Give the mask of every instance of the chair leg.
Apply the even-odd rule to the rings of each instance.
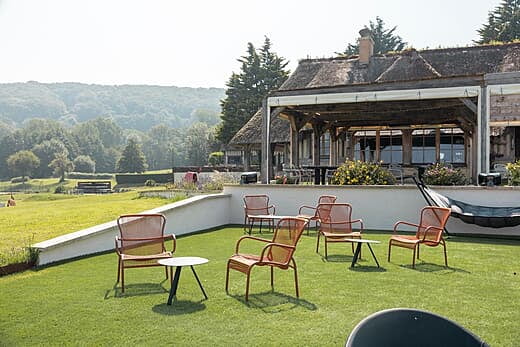
[[[445,265],[447,267],[448,267],[447,254],[446,245],[444,240],[442,240],[443,247],[444,251]]]
[[[416,245],[413,249],[413,260],[412,267],[415,268],[416,256],[416,251],[417,247]]]
[[[328,244],[326,236],[324,240],[325,242],[325,259],[328,260]]]
[[[166,266],[164,266],[165,273],[166,279],[170,278],[168,276],[168,267]]]
[[[124,263],[122,263],[121,266],[121,292],[124,293],[124,288],[125,290],[124,283]]]
[[[116,283],[119,283],[120,281],[121,265],[121,261],[119,258],[118,260],[117,281]]]
[[[296,263],[293,258],[292,260],[294,269],[295,283],[296,297],[299,298],[299,290],[298,283],[297,268]]]
[[[248,301],[249,290],[250,282],[250,275],[251,269],[249,269],[246,275],[246,286],[245,301]]]
[[[420,243],[418,243],[417,246],[417,259],[420,259]]]
[[[226,274],[226,280],[225,287],[226,293],[228,293],[228,289],[229,277],[229,262],[227,267]]]
[[[270,268],[271,276],[271,288],[273,292],[274,290],[274,267],[271,266]]]
[[[392,244],[390,239],[388,247],[388,257],[387,261],[390,262],[391,256],[391,246]]]
[[[319,251],[319,246],[320,238],[320,234],[318,231],[317,237],[316,252],[317,254]]]

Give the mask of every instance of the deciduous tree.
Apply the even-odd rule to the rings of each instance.
[[[25,176],[30,176],[34,169],[38,167],[40,162],[37,156],[33,152],[25,150],[22,150],[11,155],[7,160],[7,164],[14,177],[15,176],[22,175],[22,182],[25,181]]]
[[[68,152],[64,151],[59,153],[56,153],[55,157],[48,166],[53,170],[53,175],[60,177],[59,182],[64,182],[66,173],[72,171],[74,168],[73,162],[69,160],[68,156]]]

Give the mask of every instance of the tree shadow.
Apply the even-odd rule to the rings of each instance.
[[[160,283],[147,283],[129,284],[125,284],[125,292],[123,293],[120,286],[118,286],[118,283],[115,283],[112,289],[107,290],[105,293],[104,299],[117,298],[134,297],[136,296],[151,295],[169,293],[169,290],[163,287],[163,283],[167,281],[165,279]]]
[[[172,303],[173,304],[168,306],[166,302],[161,304],[155,305],[152,309],[152,311],[159,314],[172,316],[173,315],[180,315],[189,314],[200,311],[206,309],[206,305],[202,302],[206,299],[200,301],[180,300],[175,299]]]
[[[457,272],[462,273],[468,273],[466,274],[472,273],[466,270],[449,266],[447,267],[443,265],[434,264],[432,263],[423,262],[419,263],[416,263],[415,268],[411,264],[403,265],[399,265],[400,267],[421,272],[435,272],[444,271],[448,273],[453,273]]]
[[[451,235],[444,238],[449,242],[464,243],[486,244],[497,245],[512,245],[516,246],[520,245],[520,239],[516,238],[508,238],[504,236],[501,237],[498,235],[494,238],[482,236],[477,236],[472,237],[466,236],[459,236]]]
[[[311,311],[313,311],[317,309],[316,305],[306,300],[299,298],[297,298],[273,291],[263,292],[249,295],[249,301],[245,301],[245,295],[229,295],[249,308],[255,308],[260,309],[266,313],[277,313],[286,311],[301,307]]]

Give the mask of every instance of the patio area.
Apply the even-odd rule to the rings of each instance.
[[[361,319],[379,310],[397,307],[412,307],[435,312],[459,323],[479,336],[492,346],[515,346],[520,339],[520,333],[517,329],[520,309],[518,297],[520,285],[519,241],[497,240],[477,238],[450,237],[447,241],[449,268],[444,268],[441,248],[421,249],[421,258],[415,269],[411,269],[411,251],[404,249],[392,249],[392,263],[386,261],[389,233],[368,231],[364,237],[382,242],[372,247],[382,267],[378,270],[367,249],[363,248],[363,258],[355,269],[350,268],[352,256],[349,244],[330,245],[328,262],[315,252],[316,239],[314,231],[308,236],[304,233],[295,254],[300,284],[300,300],[295,297],[292,271],[275,271],[275,290],[271,293],[268,269],[258,268],[253,270],[249,303],[244,302],[245,276],[237,272],[231,272],[229,296],[224,290],[226,261],[233,253],[236,240],[244,234],[242,228],[228,226],[203,233],[179,238],[177,256],[202,256],[209,259],[209,263],[197,267],[197,272],[210,299],[204,300],[196,281],[187,270],[181,277],[176,303],[166,306],[170,286],[161,268],[135,269],[127,271],[125,295],[116,286],[117,256],[113,253],[93,256],[0,278],[0,312],[0,340],[2,345],[152,345],[156,344],[193,345],[315,345],[338,346],[344,344],[350,332]],[[255,235],[270,238],[270,234]]]

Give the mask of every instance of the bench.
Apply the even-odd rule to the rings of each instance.
[[[77,185],[76,189],[78,193],[85,194],[91,193],[94,194],[98,194],[111,193],[112,191],[111,186],[111,182],[109,181],[88,181],[84,182],[78,182]]]

